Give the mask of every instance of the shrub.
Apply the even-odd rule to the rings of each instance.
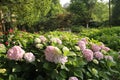
[[[120,27],[111,27],[113,28],[109,28],[97,29],[86,29],[88,30],[84,29],[80,32],[81,37],[82,36],[86,36],[90,38],[91,40],[93,38],[94,39],[102,42],[112,49],[118,51],[120,50],[120,45],[119,47],[120,43],[120,36],[119,38],[120,34]]]
[[[94,79],[96,80],[101,79],[112,80],[111,76],[112,77],[115,73],[117,77],[119,74],[117,76],[117,72],[113,67],[117,64],[115,64],[113,51],[112,51],[102,43],[92,39],[86,38],[82,38],[71,33],[67,32],[60,32],[56,31],[54,32],[50,32],[43,35],[44,34],[33,34],[25,32],[17,32],[11,41],[16,43],[7,48],[7,54],[4,53],[4,55],[0,57],[0,66],[1,68],[6,70],[4,73],[0,74],[0,77],[5,80],[72,80],[70,79],[81,80]],[[16,58],[9,56],[5,56],[9,54],[14,54],[18,56],[15,56]],[[97,51],[92,48],[92,45],[97,45]],[[22,56],[17,55],[17,54],[21,53],[22,51]]]

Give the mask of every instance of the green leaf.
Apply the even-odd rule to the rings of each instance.
[[[48,70],[50,70],[49,65],[48,63],[44,63],[43,65],[43,69],[44,68]]]
[[[70,52],[68,48],[67,47],[63,47],[63,49],[62,49],[65,57],[66,56],[70,53]]]
[[[9,75],[9,80],[16,80],[16,76],[13,75]]]
[[[69,71],[69,70],[65,65],[61,65],[61,69],[65,69],[63,70]]]
[[[22,70],[20,65],[16,65],[16,66],[12,68],[12,72],[21,72],[21,70]]]
[[[67,74],[65,70],[61,70],[60,73],[60,75],[64,78],[68,77],[67,76]]]
[[[81,68],[79,68],[74,71],[74,75],[81,78],[83,80],[83,74]]]
[[[75,56],[77,55],[73,52],[68,52],[70,53],[66,55],[68,56]]]
[[[56,80],[67,80],[61,76],[62,75],[57,75],[56,78]]]

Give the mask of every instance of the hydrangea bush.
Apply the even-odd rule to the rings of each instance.
[[[24,39],[25,34],[19,33],[19,35],[15,34],[14,38],[13,39],[14,45],[7,49],[7,51],[3,57],[0,58],[3,59],[0,63],[1,63],[1,68],[6,70],[5,72],[1,74],[2,79],[13,80],[103,80],[101,79],[108,80],[112,80],[115,78],[111,78],[114,74],[118,74],[118,73],[113,67],[117,64],[114,60],[114,58],[112,50],[104,45],[102,42],[99,42],[95,40],[91,40],[88,38],[82,38],[71,33],[65,32],[50,32],[43,35],[43,34],[33,34],[35,35],[26,33],[26,37]],[[18,36],[20,35],[24,35],[22,36]],[[20,39],[22,38],[23,40]]]

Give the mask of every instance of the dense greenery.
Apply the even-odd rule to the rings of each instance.
[[[97,2],[93,11],[92,17],[94,21],[103,22],[107,20],[108,20],[109,17],[108,12],[109,14],[108,4],[106,3],[101,2]]]
[[[119,12],[120,14],[120,7],[119,9],[120,5],[120,0],[112,0],[113,5],[112,16],[112,24],[114,25],[118,25],[116,26],[120,25],[119,21],[120,23],[120,17]]]
[[[108,24],[108,3],[98,2],[98,0],[71,0],[71,4],[62,9],[61,5],[59,0],[0,0],[0,29],[3,28],[3,33],[0,32],[0,80],[120,80],[120,27],[98,27]],[[112,23],[115,25],[119,25],[120,17],[118,13],[120,12],[119,6],[120,2],[119,0],[112,0],[112,5],[113,9],[112,16],[110,15],[113,19]],[[97,28],[91,28],[95,26]],[[87,28],[86,30],[85,25]]]
[[[92,39],[81,37],[83,36],[78,36],[72,33],[66,32],[62,32],[58,31],[45,33],[37,33],[33,34],[25,32],[19,31],[15,32],[8,35],[12,35],[13,37],[8,36],[8,40],[11,39],[6,46],[6,48],[5,47],[0,45],[3,49],[8,49],[7,50],[7,52],[0,52],[1,56],[0,57],[0,64],[1,64],[0,68],[2,69],[2,73],[0,75],[1,80],[31,80],[29,79],[36,80],[69,80],[70,77],[75,77],[81,80],[92,79],[97,79],[95,80],[102,79],[111,80],[115,79],[119,79],[119,69],[117,65],[116,66],[116,61],[120,61],[115,57],[118,57],[118,53],[117,55],[116,52],[113,51],[108,49],[106,50],[99,48],[99,46],[105,47],[105,45],[101,44],[102,43]],[[29,54],[33,54],[32,56],[28,56],[28,61],[26,57],[22,58],[22,59],[17,56],[12,57],[11,55],[14,54],[14,55],[19,54],[17,53],[21,54],[24,51],[27,52],[23,55]],[[96,48],[94,48],[93,49],[92,44],[96,45],[100,51],[102,53],[97,53],[101,55],[100,57],[96,56],[94,50],[96,50]],[[91,54],[84,52],[84,51],[83,47],[85,48],[85,46],[81,46],[79,46],[83,44],[79,44],[82,42],[86,42],[86,47],[87,49]],[[56,60],[59,60],[60,57],[56,58],[54,62],[50,59],[48,58],[50,55],[51,54],[51,58],[52,57],[56,57],[61,55],[62,56],[60,61],[57,61]],[[52,54],[51,51],[54,50],[56,55],[52,56],[53,52]],[[47,57],[46,49],[47,50],[51,53],[48,54],[49,56]],[[93,58],[93,54],[90,52],[92,51],[94,52],[94,56]],[[21,47],[23,51],[21,53],[21,49]],[[47,48],[50,48],[51,46],[51,49],[47,49]],[[35,60],[33,56],[34,54],[35,58]],[[32,57],[30,60],[29,59],[31,57]],[[17,46],[20,46],[20,48]],[[53,48],[54,46],[54,49],[52,49]],[[27,53],[30,52],[32,53]],[[65,58],[65,63],[64,61]],[[63,63],[60,62],[62,61]],[[14,53],[15,50],[15,54]]]
[[[42,21],[44,21],[50,18],[51,17],[55,16],[64,12],[64,10],[61,6],[59,2],[59,0],[28,0],[30,1],[22,0],[9,0],[5,1],[1,1],[0,4],[0,11],[2,12],[3,16],[1,18],[3,17],[6,23],[5,24],[9,23],[7,22],[12,23],[5,27],[9,27],[11,26],[15,27],[18,26],[18,28],[22,29],[26,29],[26,30],[30,28],[31,26],[31,28],[38,23]],[[14,18],[13,16],[14,14]],[[12,24],[14,23],[14,25]],[[14,19],[14,22],[13,21]]]
[[[120,45],[119,47],[120,43],[120,27],[114,27],[112,28],[108,28],[94,29],[82,29],[80,33],[81,36],[86,36],[92,39],[92,38],[103,42],[108,46],[114,50],[115,50],[119,51],[120,49]]]
[[[71,5],[70,3],[69,11],[77,15],[78,15],[79,19],[81,19],[81,21],[85,22],[87,28],[90,21],[92,18],[93,8],[94,10],[97,0],[71,0]]]

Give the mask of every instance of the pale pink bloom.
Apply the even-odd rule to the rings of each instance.
[[[55,50],[54,46],[47,46],[47,47],[44,52],[45,54],[45,59],[51,62],[54,62],[54,55],[55,57],[54,48]]]
[[[7,54],[7,58],[11,59],[12,60],[21,60],[22,59],[25,52],[22,48],[18,46],[16,46],[12,47],[12,48],[8,50]]]
[[[38,37],[40,38],[41,42],[43,42],[43,43],[47,41],[46,37],[42,36]]]
[[[91,44],[93,45],[91,47],[94,52],[100,51],[101,49],[101,47],[95,44]]]
[[[58,44],[62,44],[62,41],[58,38],[51,38],[51,42],[58,43]]]
[[[4,45],[0,43],[0,47],[4,46]]]
[[[34,41],[34,43],[39,44],[37,43],[41,43],[41,40],[39,38],[35,38]]]
[[[105,59],[108,60],[113,61],[113,57],[108,55],[109,56],[105,56]]]
[[[103,43],[102,43],[100,46],[102,50],[105,46]]]
[[[78,78],[76,77],[69,77],[69,80],[78,80]]]
[[[60,49],[56,47],[52,46],[47,46],[47,49],[46,47],[44,54],[45,52],[45,59],[48,61],[52,62],[65,64],[67,61],[67,57],[62,55]]]
[[[83,55],[86,59],[88,61],[92,61],[93,59],[93,54],[92,50],[88,49],[86,49],[82,51]]]
[[[99,52],[95,52],[94,54],[95,58],[97,58],[99,60],[104,58],[102,57],[104,57],[102,53],[98,51]]]
[[[87,38],[83,38],[80,40],[85,42],[85,44],[88,44],[88,42]]]
[[[102,43],[100,47],[101,47],[102,50],[109,51],[110,49],[111,48],[107,47]]]
[[[60,63],[64,64],[68,61],[66,56],[60,55],[58,54],[54,56],[54,62],[56,63]]]
[[[84,41],[80,41],[79,40],[78,45],[82,51],[83,50],[86,49],[86,45]]]
[[[110,51],[110,48],[106,47],[101,48],[106,51]]]
[[[35,61],[35,55],[34,57],[33,53],[29,52],[31,53],[26,53],[24,54],[24,58],[27,62],[31,62]]]

